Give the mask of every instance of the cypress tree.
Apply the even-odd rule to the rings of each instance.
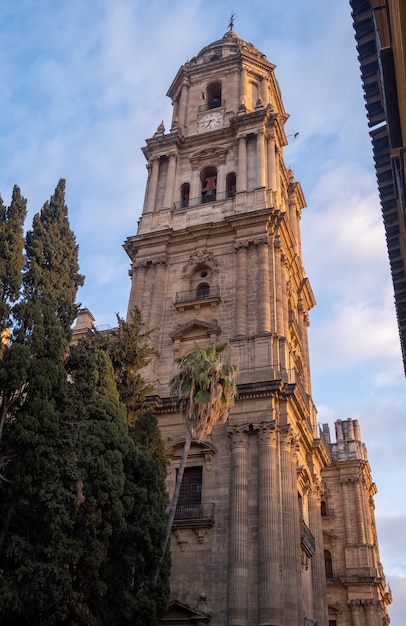
[[[66,374],[63,358],[70,335],[70,327],[76,315],[76,292],[83,279],[78,272],[78,251],[73,233],[70,229],[64,197],[65,182],[61,180],[50,200],[34,218],[32,230],[26,235],[26,258],[21,299],[12,307],[14,328],[11,346],[4,350],[0,365],[1,394],[4,411],[2,447],[2,479],[0,485],[0,513],[1,517],[0,546],[0,569],[2,573],[0,588],[0,615],[4,624],[52,624],[62,622],[65,616],[63,599],[70,587],[69,562],[71,547],[69,539],[72,523],[69,504],[72,500],[71,490],[65,479],[66,469],[69,465],[70,451],[62,442],[58,406],[64,394]],[[17,394],[18,400],[10,405],[10,397]]]
[[[121,401],[125,404],[127,413],[127,421],[130,425],[134,424],[140,412],[147,408],[146,398],[151,389],[142,377],[140,371],[148,362],[150,351],[147,341],[150,333],[144,333],[140,311],[136,307],[133,311],[129,322],[125,321],[118,315],[116,316],[117,322],[117,327],[106,334],[97,334],[95,338],[96,343],[108,351],[112,362],[116,382]]]
[[[166,609],[169,595],[169,584],[170,562],[168,551],[156,585],[154,583],[154,574],[161,557],[161,546],[166,530],[166,516],[167,496],[165,485],[166,469],[164,445],[158,427],[156,418],[150,410],[140,415],[134,425],[130,429],[133,445],[124,460],[126,480],[123,496],[123,502],[126,524],[121,533],[114,535],[110,547],[109,558],[105,568],[105,575],[108,582],[108,594],[106,599],[110,610],[110,624],[124,625],[157,626]]]
[[[105,600],[108,593],[108,581],[104,575],[112,539],[123,532],[126,526],[125,511],[122,500],[126,481],[124,461],[134,444],[128,433],[125,408],[120,401],[109,356],[104,350],[94,348],[89,342],[82,341],[76,346],[72,347],[67,366],[69,377],[69,387],[62,414],[64,437],[71,445],[72,460],[71,465],[75,488],[72,555],[70,565],[72,576],[72,595],[68,602],[70,622],[77,624],[111,624],[109,603]]]
[[[34,216],[32,228],[26,235],[26,261],[23,279],[23,300],[14,309],[17,320],[17,338],[20,342],[29,344],[33,354],[37,357],[45,356],[54,359],[60,359],[71,337],[71,326],[78,313],[76,298],[77,288],[83,284],[84,278],[79,274],[78,249],[74,234],[70,227],[68,217],[68,209],[65,203],[65,180],[61,179],[58,184],[52,197],[43,206],[40,212]]]
[[[158,582],[155,586],[153,578],[161,556],[161,547],[166,530],[167,517],[166,466],[165,449],[155,416],[146,403],[146,398],[150,390],[140,374],[140,369],[147,364],[150,350],[147,344],[148,334],[143,332],[143,324],[139,310],[135,308],[128,323],[117,315],[117,328],[104,336],[98,336],[97,341],[107,349],[111,358],[120,399],[126,408],[129,433],[133,444],[124,460],[126,480],[123,496],[126,525],[122,532],[112,537],[108,561],[105,568],[105,575],[108,582],[108,594],[106,599],[110,609],[110,624],[135,624],[141,626],[157,626],[159,619],[165,612],[169,595],[170,556],[167,552]]]
[[[166,524],[165,457],[163,446],[155,417],[146,408],[147,388],[138,370],[147,364],[149,351],[138,310],[128,324],[118,317],[118,327],[108,339],[99,337],[93,344],[83,342],[67,351],[72,323],[77,313],[76,292],[83,280],[78,267],[78,248],[69,225],[64,196],[65,182],[59,181],[55,193],[34,218],[32,229],[27,233],[25,263],[21,290],[15,271],[15,289],[8,288],[3,320],[12,319],[13,341],[3,349],[0,361],[1,426],[0,431],[0,622],[6,626],[63,624],[90,625],[138,624],[144,626],[156,626],[166,607],[169,589],[169,561],[167,557],[157,586],[151,585]],[[22,206],[16,187],[14,214]],[[1,265],[3,287],[9,275]],[[11,215],[1,204],[0,216]],[[23,267],[20,259],[12,267]]]
[[[26,199],[22,197],[19,187],[15,185],[13,189],[10,207],[6,207],[0,196],[0,331],[4,331],[11,322],[11,308],[14,302],[19,298],[22,278],[22,272],[25,260],[24,253],[24,238],[23,229],[27,211],[26,204]]]

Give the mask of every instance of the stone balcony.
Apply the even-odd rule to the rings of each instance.
[[[215,522],[215,504],[212,502],[204,502],[206,503],[177,505],[173,525],[173,529],[186,528],[203,528],[212,527]]]

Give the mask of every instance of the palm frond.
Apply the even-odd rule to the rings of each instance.
[[[223,364],[221,357],[228,344],[210,344],[203,349],[196,343],[192,352],[175,360],[178,367],[178,372],[171,380],[171,392],[177,400],[178,407],[183,413],[186,427],[193,437],[200,441],[207,437],[216,423],[220,423],[226,420],[237,395],[237,390],[235,380],[238,368],[230,364]]]

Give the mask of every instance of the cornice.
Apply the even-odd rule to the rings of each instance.
[[[252,68],[261,73],[272,74],[277,65],[271,63],[264,54],[259,51],[255,53],[249,51],[247,44],[241,41],[238,45],[240,46],[240,50],[234,54],[205,62],[199,64],[196,57],[181,66],[178,71],[168,90],[166,95],[174,100],[185,80],[200,78],[200,81],[206,74],[211,75],[219,73],[223,73],[229,68],[235,66],[237,70],[246,69],[242,65],[247,64]],[[210,44],[207,48],[209,50]]]

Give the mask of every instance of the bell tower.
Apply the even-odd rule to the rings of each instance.
[[[132,283],[129,312],[135,304],[141,309],[156,350],[150,373],[151,380],[168,381],[168,359],[183,349],[186,336],[180,329],[194,320],[210,324],[214,333],[231,342],[231,352],[241,371],[266,368],[288,377],[290,382],[300,381],[306,394],[310,394],[309,361],[307,339],[308,310],[314,305],[314,298],[302,265],[299,222],[305,202],[300,185],[283,162],[283,148],[287,143],[284,127],[287,118],[272,64],[252,45],[241,40],[231,29],[219,40],[210,45],[181,67],[168,91],[173,104],[171,129],[167,133],[162,122],[143,150],[148,164],[148,179],[143,210],[136,237],[130,237],[124,245],[132,261]]]
[[[151,397],[167,449],[169,495],[173,491],[185,435],[183,417],[176,411],[169,390],[175,358],[189,352],[195,343],[228,342],[226,360],[238,366],[238,398],[226,424],[217,425],[205,443],[192,443],[171,538],[172,567],[171,604],[162,624],[210,624],[214,626],[291,626],[329,623],[321,509],[323,490],[322,469],[331,463],[328,441],[319,436],[311,390],[307,329],[309,311],[316,303],[302,263],[300,220],[305,201],[300,184],[284,163],[286,114],[272,64],[256,47],[238,37],[231,25],[223,37],[207,46],[180,68],[167,93],[174,107],[169,132],[162,122],[143,148],[148,171],[144,204],[136,235],[129,237],[123,246],[131,259],[129,313],[137,306],[150,333],[151,359],[143,374],[153,389]]]

